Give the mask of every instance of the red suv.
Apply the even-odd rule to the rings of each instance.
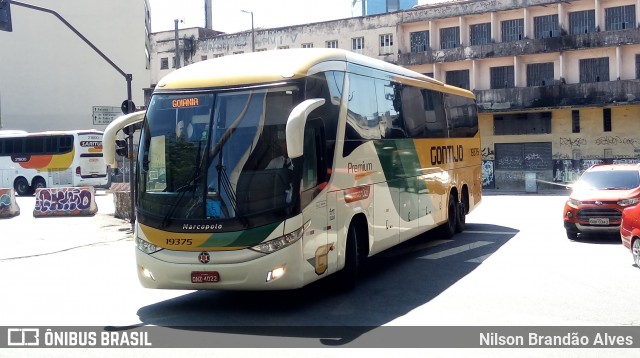
[[[624,247],[630,251],[631,251],[634,262],[638,268],[640,265],[640,205],[636,205],[623,210],[622,219],[620,230],[621,240]]]
[[[580,233],[602,233],[619,234],[622,213],[623,209],[640,202],[640,164],[613,164],[611,165],[595,165],[586,170],[572,186],[572,192],[564,207],[564,225],[568,239],[577,239]]]

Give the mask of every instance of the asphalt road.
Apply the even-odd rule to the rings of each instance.
[[[98,214],[92,217],[62,218],[32,218],[34,198],[18,198],[22,215],[0,221],[2,249],[0,253],[0,286],[3,290],[0,308],[1,326],[96,326],[122,330],[139,326],[170,327],[177,334],[188,333],[195,337],[204,332],[228,336],[241,347],[244,339],[257,338],[276,339],[288,346],[356,344],[378,336],[384,327],[441,326],[639,326],[640,306],[636,303],[640,286],[640,271],[617,237],[595,237],[571,242],[564,234],[561,218],[564,195],[485,195],[482,205],[468,216],[466,231],[447,241],[430,235],[412,240],[370,259],[357,289],[346,293],[335,292],[329,281],[311,285],[301,290],[286,292],[222,292],[150,290],[140,287],[136,276],[130,223],[114,218],[111,195],[98,192]],[[637,349],[539,349],[517,349],[517,356],[610,356],[614,357],[637,356]],[[341,341],[327,342],[322,332],[289,329],[302,326],[350,327],[349,334]],[[513,349],[466,349],[464,355],[516,357]],[[411,349],[406,356],[461,356],[458,351],[447,349]],[[244,356],[256,353],[250,349],[211,349],[202,351],[215,356]],[[356,350],[324,349],[304,351],[314,356],[354,355]],[[63,356],[80,353],[99,356],[99,350],[48,350],[46,355]],[[178,351],[151,349],[149,356],[173,356]],[[364,350],[364,354],[389,356],[390,350]],[[294,356],[297,350],[278,350],[278,357]],[[143,350],[118,350],[134,356],[147,355]],[[11,356],[30,356],[27,350],[11,350]],[[279,327],[267,333],[253,327]]]

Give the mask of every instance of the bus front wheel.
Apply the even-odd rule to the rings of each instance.
[[[14,191],[15,189],[17,195],[22,196],[32,195],[31,194],[31,188],[27,180],[23,177],[20,177],[15,180],[14,185]]]
[[[347,238],[345,250],[345,264],[342,270],[336,273],[337,285],[339,290],[349,290],[354,288],[356,284],[359,270],[361,265],[362,258],[361,249],[358,240],[358,232],[355,225],[351,224],[349,228]]]

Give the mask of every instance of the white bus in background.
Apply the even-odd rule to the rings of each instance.
[[[17,195],[24,196],[33,194],[37,188],[52,187],[105,186],[108,182],[108,168],[103,159],[102,146],[103,132],[94,130],[52,131],[36,133],[30,133],[23,131],[6,130],[0,132],[0,187],[13,187]]]

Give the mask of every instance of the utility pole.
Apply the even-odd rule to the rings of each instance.
[[[134,105],[132,99],[132,91],[131,87],[132,81],[132,74],[127,74],[119,67],[107,56],[92,43],[64,18],[54,10],[16,1],[0,0],[4,4],[9,4],[47,13],[54,15],[58,19],[81,39],[101,57],[106,61],[119,73],[124,77],[127,83],[127,92],[126,109],[131,113],[134,109]],[[135,187],[133,181],[133,164],[130,160],[130,181],[131,203],[131,214],[130,219],[133,231],[135,219],[134,191]],[[133,142],[131,137],[129,143],[130,141],[129,147],[132,152]]]
[[[179,46],[179,34],[178,25],[179,21],[180,20],[176,19],[174,20],[175,26],[174,34],[175,42],[175,67],[176,69],[180,68]]]
[[[240,10],[242,11],[240,12],[249,13],[251,16],[251,27],[252,45],[252,52],[255,52],[255,39],[254,20],[253,11]]]

